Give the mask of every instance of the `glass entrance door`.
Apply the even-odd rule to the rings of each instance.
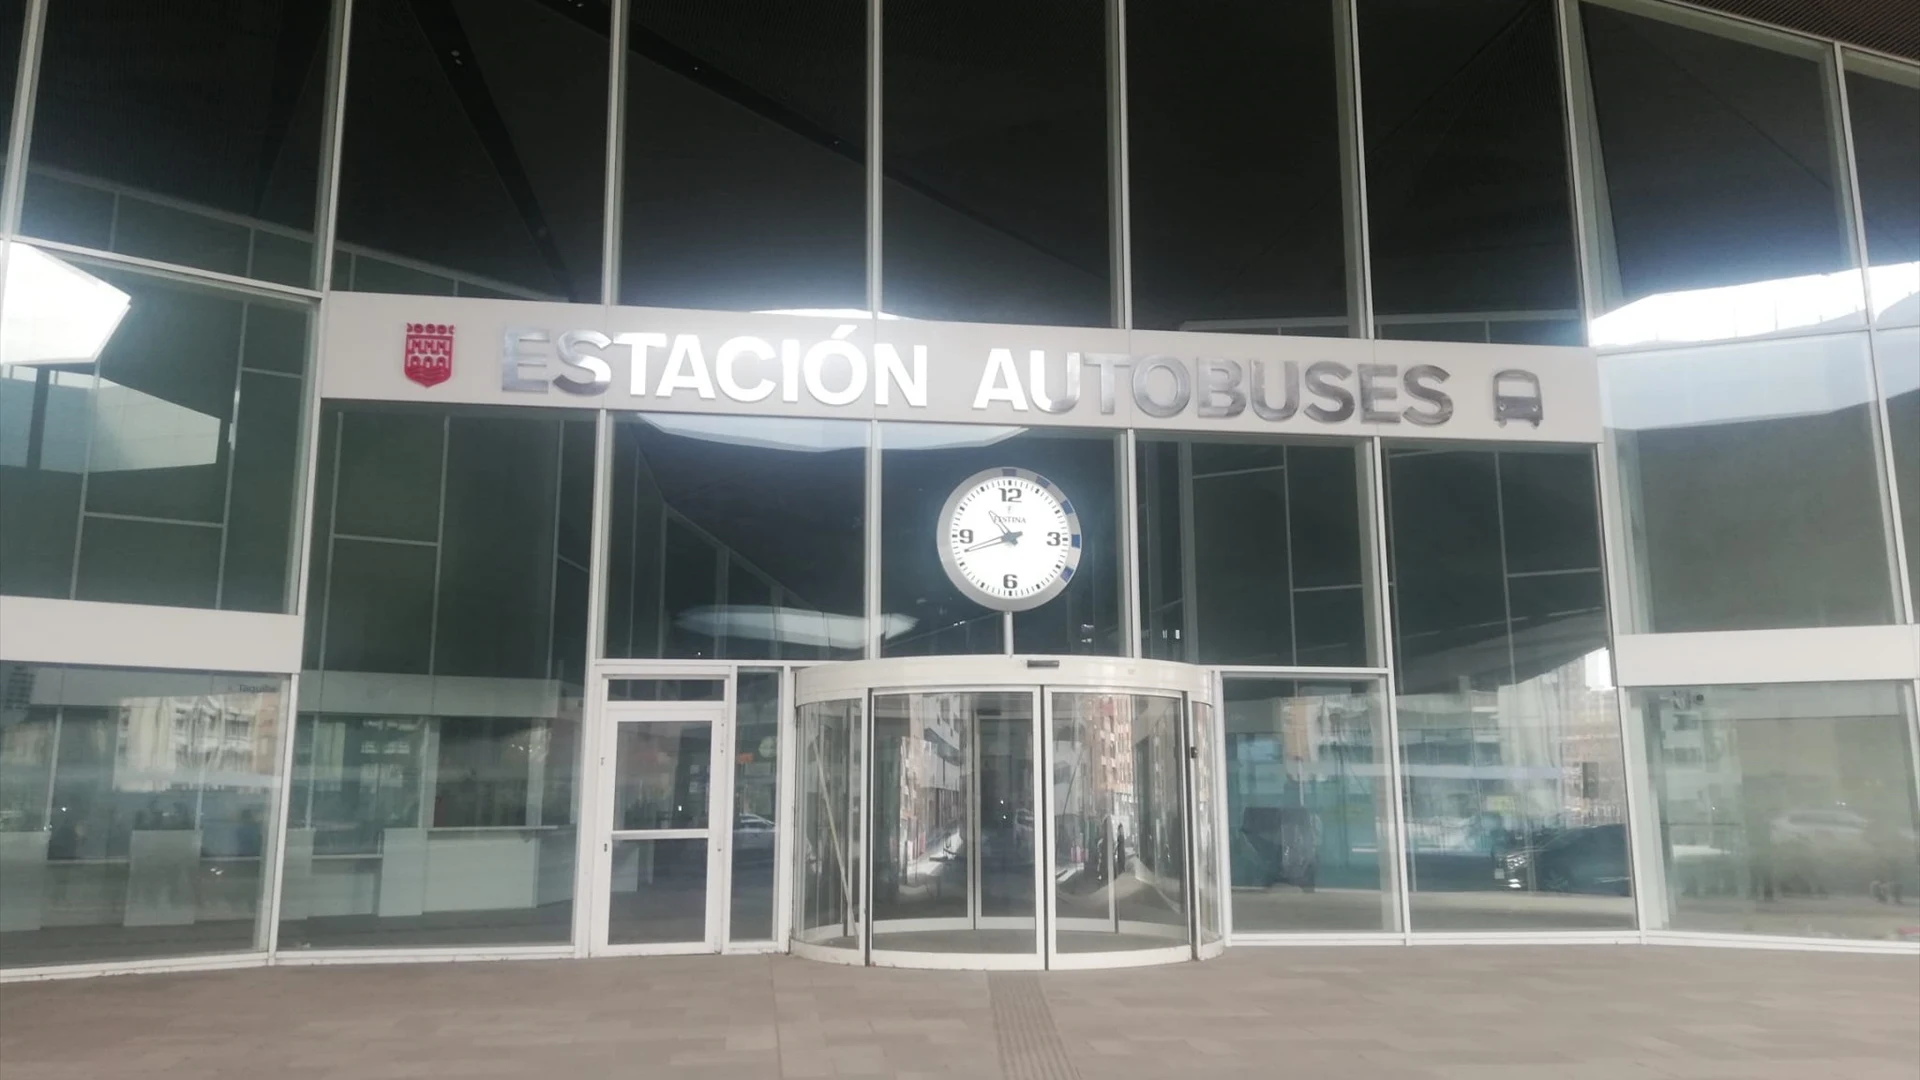
[[[1035,692],[1023,689],[882,693],[873,695],[871,876],[872,962],[937,966],[940,955],[970,954],[973,966],[1039,967],[1041,952],[1037,842],[1038,785]]]
[[[603,710],[599,790],[605,794],[600,823],[604,831],[599,845],[594,952],[611,954],[718,951],[723,931],[727,848],[731,836],[728,794],[731,772],[726,766],[728,715],[723,680],[715,680],[713,700],[607,700]],[[622,684],[639,680],[609,680],[609,698],[622,697]]]

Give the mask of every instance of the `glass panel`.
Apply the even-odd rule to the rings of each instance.
[[[1881,390],[1886,396],[1887,420],[1891,443],[1911,592],[1916,604],[1920,604],[1920,328],[1903,328],[1875,334],[1874,345],[1879,357]]]
[[[436,4],[429,12],[403,0],[364,0],[354,6],[338,210],[339,239],[360,257],[336,260],[334,287],[369,291],[599,300],[608,63],[606,5],[497,0]]]
[[[1485,0],[1415,5],[1381,0],[1362,0],[1356,5],[1365,121],[1368,217],[1374,299],[1381,338],[1583,345],[1559,72],[1557,36],[1552,0]]]
[[[1387,775],[1384,699],[1376,681],[1322,682],[1232,677],[1225,678],[1226,802],[1235,933],[1391,931],[1399,930],[1392,835],[1392,788]]]
[[[1601,347],[1744,337],[1816,325],[1835,329],[1862,323],[1864,300],[1849,233],[1833,110],[1829,106],[1831,52],[1825,45],[1662,6],[1635,7],[1635,13],[1587,2],[1581,7],[1601,175],[1592,187],[1600,204],[1599,291],[1603,310],[1592,314],[1591,342]]]
[[[1193,732],[1193,775],[1195,818],[1193,824],[1197,914],[1201,945],[1210,944],[1222,938],[1223,928],[1218,831],[1220,824],[1216,780],[1218,742],[1213,706],[1194,701],[1191,705]]]
[[[703,838],[681,839],[621,839],[612,840],[611,893],[608,915],[608,942],[613,945],[705,942],[706,936],[708,860],[709,840]]]
[[[1105,693],[1056,693],[1052,697],[1055,917],[1056,950],[1073,953],[1178,947],[1189,945],[1186,899],[1186,822],[1181,698]]]
[[[1109,259],[1106,19],[1104,0],[1059,0],[1041,17],[1019,19],[1017,32],[966,5],[918,4],[883,20],[885,190],[882,198],[886,310],[907,317],[1024,324],[1112,326]]]
[[[739,700],[734,713],[733,840],[729,939],[734,942],[769,941],[774,938],[774,907],[778,823],[781,817],[779,766],[780,671],[742,671],[737,676]]]
[[[1372,663],[1363,568],[1366,545],[1360,500],[1358,451],[1352,446],[1142,439],[1138,445],[1144,653],[1152,657],[1222,665],[1366,666]]]
[[[84,7],[48,5],[32,131],[31,161],[21,228],[29,235],[105,248],[156,260],[310,286],[311,260],[254,260],[256,237],[309,243],[314,218],[330,30],[329,6],[296,0],[244,0],[230,4],[158,6],[138,0],[107,0]],[[182,78],[177,65],[195,57],[221,60],[194,64],[194,77]]]
[[[1876,322],[1882,325],[1920,324],[1920,194],[1912,180],[1920,174],[1920,68],[1848,52],[1845,59],[1847,100],[1868,257],[1870,298]],[[1909,350],[1905,355],[1917,365],[1919,353]]]
[[[712,658],[723,649],[728,659],[839,659],[863,656],[865,649],[865,472],[869,424],[843,421],[656,415],[618,417],[615,421],[606,633],[608,655],[620,657]],[[718,593],[723,558],[727,576],[726,596]]]
[[[1624,768],[1612,678],[1601,572],[1589,566],[1598,539],[1569,533],[1558,519],[1594,492],[1591,455],[1579,453],[1545,467],[1530,459],[1543,451],[1392,450],[1387,457],[1392,579],[1396,614],[1399,736],[1411,870],[1411,928],[1417,931],[1631,928],[1635,921],[1626,856]],[[1565,879],[1543,872],[1548,851],[1575,842],[1598,853],[1590,871]],[[1531,571],[1514,570],[1513,552],[1525,552]]]
[[[960,594],[943,569],[935,539],[936,521],[947,498],[958,485],[981,470],[994,467],[1025,467],[1049,479],[1066,495],[1078,513],[1084,539],[1080,565],[1066,589],[1047,604],[1014,616],[1015,645],[1022,653],[1116,655],[1121,653],[1117,459],[1114,434],[1081,435],[1038,429],[915,424],[882,424],[881,581],[883,656],[1001,653],[1001,615]]]
[[[1910,938],[1920,907],[1920,809],[1916,805],[1911,736],[1913,705],[1909,687],[1891,683],[1823,683],[1773,686],[1706,686],[1634,691],[1633,700],[1642,715],[1660,826],[1658,854],[1664,873],[1664,925],[1681,930],[1885,940]]]
[[[866,3],[862,0],[816,0],[805,5],[716,0],[695,4],[640,0],[630,6],[620,288],[622,303],[718,310],[865,309]]]
[[[1879,484],[1870,371],[1864,334],[1758,342],[1609,357],[1603,363],[1604,413],[1620,461],[1619,476],[1630,529],[1638,629],[1664,632],[1879,624],[1894,619],[1893,585]]]
[[[1128,108],[1134,326],[1146,329],[1211,329],[1244,332],[1346,336],[1352,333],[1348,311],[1337,57],[1345,45],[1336,35],[1332,4],[1277,4],[1246,0],[1208,5],[1203,18],[1183,5],[1131,0],[1126,4]],[[1254,132],[1285,132],[1284,138],[1253,137]]]
[[[712,725],[707,722],[662,721],[640,721],[618,723],[613,785],[612,826],[613,830],[705,829],[708,825],[711,782]]]
[[[1033,953],[1036,948],[1033,697],[1024,691],[875,696],[874,700],[872,883],[874,948],[918,952]]]
[[[308,609],[309,670],[304,676],[283,900],[282,945],[291,948],[457,947],[567,942],[571,936],[587,579],[556,544],[570,491],[591,483],[591,457],[567,451],[593,423],[565,413],[511,418],[483,410],[336,404],[322,412],[322,487],[330,496],[315,514],[313,592]]]
[[[0,118],[0,137],[10,145],[11,120],[18,80],[18,70],[27,4],[25,0],[0,0]],[[0,165],[4,165],[6,150],[0,148]]]
[[[859,858],[861,705],[856,699],[802,705],[798,712],[798,778],[793,938],[797,941],[835,948],[859,948],[861,943]]]
[[[723,701],[725,693],[725,681],[720,679],[613,679],[608,682],[608,701]]]
[[[0,968],[249,951],[262,948],[267,849],[277,800],[283,682],[277,677],[53,667],[5,662],[0,668],[5,695],[0,707]]]
[[[8,274],[68,278],[87,285],[100,307],[76,313],[71,330],[88,342],[62,342],[99,359],[12,352],[0,376],[0,564],[0,592],[63,598],[276,612],[287,610],[291,531],[298,479],[302,378],[258,374],[252,364],[298,376],[305,364],[307,311],[116,269],[65,262],[31,248],[14,246]],[[256,321],[273,331],[245,332]]]

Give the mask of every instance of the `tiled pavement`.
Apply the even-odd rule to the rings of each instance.
[[[1708,1078],[1910,1080],[1920,1077],[1920,957],[1629,946],[1238,949],[1203,965],[1038,975],[855,969],[784,957],[680,958],[261,969],[0,986],[0,1080],[103,1080],[116,1077],[320,1078],[515,1077],[757,1078],[842,1076],[1003,1078],[1007,1080],[1410,1077],[1439,1080]]]

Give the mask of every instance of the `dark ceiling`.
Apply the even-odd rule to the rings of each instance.
[[[1696,0],[1701,6],[1913,59],[1920,60],[1920,3],[1915,0]]]

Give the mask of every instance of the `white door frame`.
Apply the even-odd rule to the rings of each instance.
[[[581,819],[582,855],[578,875],[586,902],[576,904],[576,918],[584,918],[586,926],[577,928],[577,955],[603,956],[720,953],[728,937],[731,887],[733,709],[736,697],[733,663],[601,661],[595,665],[590,684]],[[618,724],[689,720],[711,724],[707,826],[703,829],[614,830],[614,777]],[[612,878],[611,842],[615,839],[708,839],[704,934],[698,942],[615,944],[608,942]],[[609,686],[613,679],[666,680],[720,680],[723,690],[719,701],[608,701]]]

